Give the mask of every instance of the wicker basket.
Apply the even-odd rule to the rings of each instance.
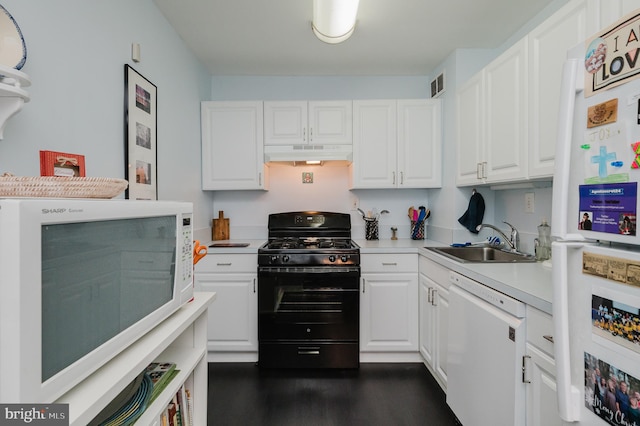
[[[112,198],[123,192],[128,187],[128,181],[123,179],[90,177],[63,177],[59,176],[41,177],[23,177],[8,175],[0,176],[0,197],[37,197],[60,198]]]

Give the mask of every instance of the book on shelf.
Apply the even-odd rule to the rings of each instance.
[[[176,364],[172,362],[165,362],[163,363],[157,362],[149,364],[146,370],[147,373],[150,377],[153,383],[153,387],[150,402],[153,402],[161,392],[165,389],[168,384],[179,372],[176,368]]]

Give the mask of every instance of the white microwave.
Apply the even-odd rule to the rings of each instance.
[[[154,201],[25,198],[0,200],[0,403],[48,403],[54,401],[190,300],[193,294],[193,207],[191,203]]]

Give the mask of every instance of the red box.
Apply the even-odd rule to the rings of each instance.
[[[41,176],[61,176],[86,177],[85,166],[85,157],[82,155],[50,151],[40,151],[40,168]]]

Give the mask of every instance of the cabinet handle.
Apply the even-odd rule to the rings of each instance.
[[[476,172],[476,178],[478,179],[482,179],[481,174],[481,169],[482,163],[477,163]]]
[[[306,128],[303,128],[303,141],[306,141]]]
[[[429,287],[428,290],[427,301],[430,305],[432,302],[432,292],[433,288]]]
[[[530,359],[531,357],[528,355],[524,355],[522,358],[522,382],[526,384],[530,384],[531,382],[530,380],[526,379],[526,359]]]
[[[313,141],[312,127],[311,129],[310,127],[309,132],[309,140],[310,142]]]
[[[397,266],[397,263],[395,262],[382,262],[382,265],[385,266]]]
[[[254,278],[253,281],[253,293],[256,293],[256,278]]]
[[[393,172],[392,173],[392,184],[395,185],[396,183],[396,175],[395,171]]]
[[[400,175],[400,185],[403,185],[404,183],[404,174],[401,170]]]
[[[482,178],[485,179],[487,178],[487,174],[486,171],[487,167],[487,163],[486,161],[482,163]]]
[[[437,299],[436,301],[437,293],[437,289],[434,288],[432,291],[432,306],[437,306]]]
[[[233,264],[230,262],[228,263],[217,263],[217,266],[230,266]]]
[[[366,283],[364,278],[361,278],[362,286],[362,291],[363,295],[365,293]]]
[[[543,338],[552,343],[554,343],[554,341],[553,336],[549,335],[543,335]]]
[[[260,171],[259,175],[259,179],[258,181],[260,187],[262,184],[262,174]]]

